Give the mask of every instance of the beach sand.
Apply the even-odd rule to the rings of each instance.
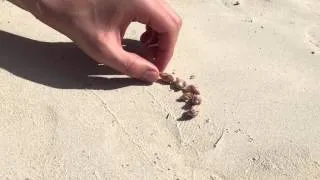
[[[166,71],[187,80],[187,82],[199,86],[203,100],[199,116],[189,121],[177,121],[183,111],[183,104],[175,101],[181,93],[170,91],[169,87],[156,83],[149,85],[143,84],[97,64],[86,56],[64,36],[38,21],[33,16],[5,1],[0,1],[0,179],[60,179],[180,179],[210,180],[219,179],[320,179],[320,0],[284,0],[280,1],[268,0],[239,0],[239,6],[230,0],[170,0],[169,3],[183,19],[183,25],[175,53]],[[130,28],[126,37],[132,39],[138,39],[144,27],[134,23]],[[189,75],[194,75],[195,79],[189,80]]]

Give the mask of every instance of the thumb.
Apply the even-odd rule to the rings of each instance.
[[[158,80],[159,76],[159,71],[157,67],[149,61],[134,53],[126,52],[121,43],[118,39],[118,34],[111,33],[104,36],[98,40],[100,45],[100,47],[91,51],[92,52],[98,52],[96,53],[92,53],[98,62],[102,63],[122,73],[131,77],[150,82],[154,82]]]
[[[131,77],[139,79],[150,82],[153,82],[159,79],[159,71],[157,67],[155,65],[138,55],[137,54],[128,52],[123,49],[122,46],[116,46],[116,47],[109,49],[113,57],[111,61],[107,63],[108,65],[125,74]]]
[[[159,71],[157,67],[150,62],[140,56],[139,55],[122,50],[122,56],[116,60],[120,63],[120,71],[129,76],[143,80],[151,82],[158,80],[159,76]]]

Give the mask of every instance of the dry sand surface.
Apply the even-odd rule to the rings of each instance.
[[[0,179],[27,179],[31,180],[46,179],[171,179],[175,180],[192,179],[198,180],[231,179],[320,179],[320,0],[240,0],[236,7],[231,0],[169,0],[170,5],[183,17],[184,24],[174,57],[166,71],[175,72],[177,76],[186,79],[192,74],[196,77],[188,82],[199,86],[204,100],[198,117],[190,121],[176,121],[182,112],[181,108],[182,104],[175,101],[180,94],[169,91],[168,86],[158,84],[144,85],[108,69],[97,65],[82,53],[64,36],[38,21],[29,14],[4,1],[0,3]],[[136,24],[130,27],[127,38],[137,39],[144,27]]]

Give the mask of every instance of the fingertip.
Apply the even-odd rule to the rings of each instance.
[[[128,52],[125,52],[124,59],[123,57],[120,61],[121,64],[123,64],[122,72],[129,76],[133,77],[134,78],[140,79],[144,81],[153,82],[159,79],[159,71],[157,67],[153,64],[145,59],[136,54]]]
[[[159,70],[161,72],[165,70],[170,60],[170,57],[165,53],[158,52],[157,59],[155,63],[156,66]]]
[[[140,79],[150,82],[154,82],[158,80],[159,78],[159,72],[157,70],[153,69],[148,69],[150,70],[145,71],[141,77],[140,78]]]

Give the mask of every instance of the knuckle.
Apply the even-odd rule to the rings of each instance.
[[[112,48],[112,44],[114,44],[110,39],[111,39],[111,35],[102,31],[96,30],[96,32],[92,33],[88,32],[86,38],[87,36],[90,40],[88,41],[92,43],[88,43],[92,48],[96,49],[97,52],[106,56],[114,56],[114,49]],[[105,41],[109,39],[110,41]]]
[[[136,68],[136,64],[135,61],[130,58],[128,58],[124,61],[126,62],[123,62],[123,69],[124,73],[130,76],[134,76],[134,72]]]

